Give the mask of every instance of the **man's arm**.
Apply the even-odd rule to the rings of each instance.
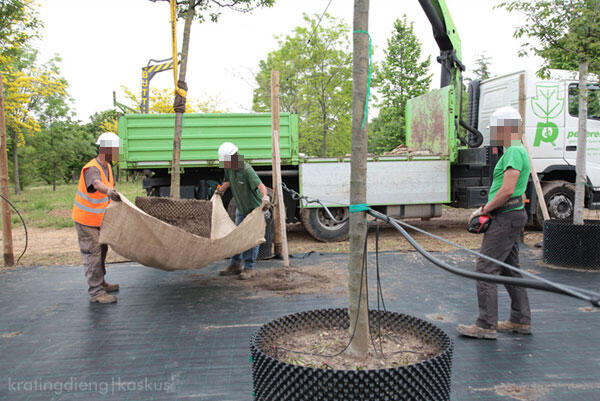
[[[100,180],[99,179],[95,179],[92,183],[92,185],[96,191],[98,191],[105,194],[109,196],[111,200],[116,201],[120,201],[121,199],[119,193],[115,189],[111,189]]]
[[[510,167],[505,170],[503,177],[503,183],[501,187],[496,194],[492,200],[482,207],[482,214],[486,214],[500,207],[507,201],[511,198],[514,193],[518,179],[519,179],[520,171]]]
[[[230,184],[229,182],[224,182],[223,184],[219,186],[215,192],[219,195],[221,195],[229,188]]]
[[[96,191],[98,191],[104,194],[108,194],[108,191],[111,189],[100,180],[99,179],[95,179],[92,183],[92,185]]]
[[[257,186],[262,195],[263,199],[268,198],[268,195],[266,186],[261,182],[258,186]]]

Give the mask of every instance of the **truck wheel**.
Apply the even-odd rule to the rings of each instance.
[[[558,180],[546,183],[543,187],[544,196],[548,210],[551,219],[572,219],[574,210],[575,185],[566,181]],[[535,218],[537,227],[542,229],[543,223],[543,218],[540,206],[538,204]]]
[[[333,242],[346,240],[349,235],[349,221],[347,220],[342,223],[337,223],[332,220],[322,208],[306,208],[300,210],[300,216],[304,227],[311,236],[316,239],[323,242]],[[347,218],[349,213],[348,208],[329,208],[330,211],[337,220],[343,220]]]

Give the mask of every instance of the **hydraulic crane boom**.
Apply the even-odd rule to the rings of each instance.
[[[455,129],[457,133],[459,124],[469,132],[467,141],[458,136],[462,143],[471,147],[479,147],[483,141],[483,137],[480,132],[467,124],[462,119],[462,97],[463,93],[462,72],[466,70],[462,60],[461,42],[455,26],[444,0],[418,0],[432,26],[433,34],[440,50],[440,56],[436,59],[441,65],[441,88],[451,85],[454,89],[456,110],[454,115]]]
[[[461,41],[448,10],[443,0],[418,0],[432,26],[434,37],[440,49],[440,55],[437,60],[442,64],[441,87],[456,83],[456,81],[460,81],[461,72],[465,70],[465,66],[462,63]]]

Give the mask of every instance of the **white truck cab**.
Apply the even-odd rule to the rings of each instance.
[[[484,136],[483,146],[489,146],[489,118],[494,111],[503,106],[511,106],[518,110],[524,110],[525,136],[531,150],[534,167],[540,178],[551,217],[568,218],[573,214],[575,175],[575,163],[577,151],[578,117],[578,80],[577,73],[566,71],[552,71],[550,79],[546,80],[540,78],[533,72],[522,71],[511,74],[481,81],[475,83],[475,99],[478,109],[476,120],[472,121]],[[586,166],[588,179],[586,190],[586,207],[593,209],[600,209],[600,90],[597,80],[589,83]]]

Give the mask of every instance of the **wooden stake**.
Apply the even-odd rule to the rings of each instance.
[[[8,163],[7,154],[7,145],[5,121],[5,116],[3,90],[2,76],[0,74],[0,148],[0,191],[3,197],[7,200],[9,199]],[[14,266],[13,240],[12,237],[11,214],[10,205],[4,200],[0,200],[2,204],[2,224],[3,232],[4,266]]]
[[[525,75],[521,74],[519,77],[519,112],[522,117],[522,122],[519,130],[522,136],[522,142],[528,155],[531,169],[531,174],[537,197],[542,212],[543,220],[549,220],[550,218],[546,203],[537,172],[536,172],[528,142],[525,136],[526,97],[525,84]]]
[[[282,257],[284,261],[284,267],[289,267],[289,259],[287,239],[286,226],[285,207],[283,199],[282,180],[281,176],[280,145],[279,132],[280,128],[279,103],[279,71],[271,71],[271,84],[272,126],[273,133],[272,136],[272,145],[273,155],[272,168],[273,174],[272,179],[273,183],[274,209],[274,217],[275,233],[274,237],[275,249],[275,254]]]

